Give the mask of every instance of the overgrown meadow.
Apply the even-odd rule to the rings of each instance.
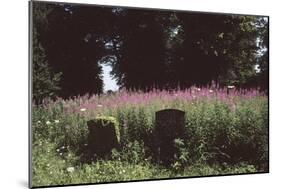
[[[255,90],[247,90],[243,91],[209,88],[199,88],[193,87],[187,90],[164,91],[156,90],[147,93],[141,92],[120,91],[112,94],[89,96],[80,96],[66,100],[61,99],[51,100],[45,100],[42,105],[33,105],[32,110],[32,164],[33,186],[110,182],[197,176],[217,175],[264,172],[268,172],[268,96]],[[184,139],[175,139],[174,144],[179,152],[169,166],[165,166],[159,163],[154,152],[155,146],[154,142],[155,112],[167,108],[173,108],[185,111],[185,124]],[[117,119],[120,132],[121,149],[113,149],[110,155],[103,157],[90,157],[86,152],[88,144],[88,130],[87,121],[97,116],[111,116]]]

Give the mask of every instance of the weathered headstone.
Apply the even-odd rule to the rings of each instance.
[[[233,86],[227,86],[227,96],[231,91],[232,93],[235,89],[235,86],[231,85]]]
[[[109,117],[101,116],[103,117],[98,117],[94,119],[87,122],[89,131],[88,142],[90,153],[93,155],[103,156],[109,154],[113,148],[118,148],[119,146],[120,139],[120,135],[118,127],[118,123],[114,117]]]
[[[174,109],[165,109],[160,111],[156,112],[156,129],[155,127],[157,141],[158,151],[158,156],[161,162],[165,164],[170,164],[173,160],[176,150],[174,143],[174,140],[178,138],[182,138],[183,136],[185,124],[185,112],[180,110]]]

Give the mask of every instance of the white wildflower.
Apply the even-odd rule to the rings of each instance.
[[[46,121],[46,124],[49,125],[52,123],[50,121]]]
[[[84,112],[85,110],[86,112],[86,108],[81,108],[80,111]]]
[[[54,120],[55,123],[59,123],[59,120]]]
[[[60,156],[64,155],[62,154],[64,153],[59,153]]]
[[[197,91],[201,91],[201,89],[199,88],[197,88]]]
[[[231,85],[226,87],[229,89],[232,89],[236,87],[232,85]]]
[[[61,149],[65,149],[65,146],[62,146]]]
[[[210,93],[214,92],[212,91],[214,90],[209,90]]]
[[[41,123],[40,119],[38,122],[37,120],[37,123]]]
[[[61,151],[59,150],[61,149],[56,149],[57,152]]]
[[[74,167],[69,167],[68,166],[67,171],[71,173],[72,172],[74,171]]]
[[[51,166],[49,165],[51,164],[47,164],[47,167]]]
[[[102,107],[104,105],[98,104],[97,107]]]
[[[54,173],[52,172],[51,170],[50,174]]]

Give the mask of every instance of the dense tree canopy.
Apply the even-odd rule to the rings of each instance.
[[[59,84],[61,73],[55,73],[51,68],[47,60],[45,51],[41,44],[39,39],[40,35],[40,31],[46,30],[47,22],[47,16],[50,10],[49,6],[43,5],[39,6],[35,6],[33,10],[33,17],[32,40],[32,47],[33,52],[32,65],[32,84],[33,92],[32,94],[36,104],[41,103],[44,98],[49,97],[55,97],[60,89]]]
[[[122,88],[148,90],[154,87],[162,89],[187,88],[193,85],[202,86],[210,85],[213,81],[219,86],[234,85],[241,87],[258,87],[268,90],[268,18],[259,16],[227,15],[155,10],[111,7],[42,3],[44,2],[33,2],[34,38],[33,48],[34,60],[40,53],[35,49],[41,48],[46,61],[46,72],[50,80],[59,81],[52,84],[56,88],[57,84],[62,89],[56,94],[65,98],[77,95],[102,93],[103,87],[101,64],[107,64],[113,67],[112,76],[117,79],[118,85]],[[34,80],[34,86],[40,85],[39,80]],[[62,73],[60,80],[57,73]]]

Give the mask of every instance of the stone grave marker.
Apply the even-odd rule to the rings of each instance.
[[[173,161],[174,156],[176,152],[176,149],[174,144],[174,140],[177,138],[182,138],[183,136],[185,124],[185,112],[180,110],[174,109],[165,109],[157,112],[156,113],[156,125],[155,129],[157,142],[157,152],[159,160],[163,163],[168,165],[169,164]]]
[[[89,131],[88,139],[88,143],[90,152],[90,154],[94,155],[103,156],[109,154],[113,148],[118,148],[119,146],[120,139],[120,135],[118,127],[118,123],[114,117],[98,117],[96,118],[87,122],[87,123]]]

